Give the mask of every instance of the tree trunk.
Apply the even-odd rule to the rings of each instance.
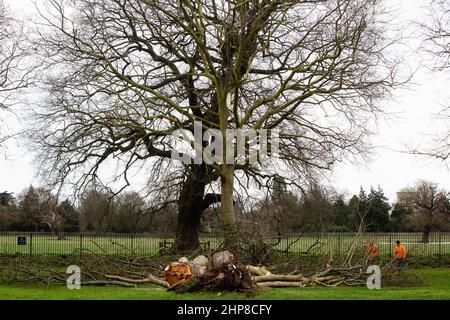
[[[178,221],[176,239],[176,249],[178,252],[182,252],[198,250],[200,247],[199,236],[199,232],[202,210],[202,203],[206,184],[197,180],[193,176],[189,175],[182,188],[178,204]]]
[[[65,240],[65,238],[64,231],[62,230],[58,230],[57,232],[57,236],[58,240]]]
[[[221,200],[220,217],[223,228],[225,240],[224,246],[227,248],[232,249],[237,246],[238,242],[237,231],[238,231],[235,213],[234,211],[233,198],[234,172],[234,165],[222,165],[221,180]]]
[[[213,203],[220,202],[221,196],[216,194],[204,194],[207,183],[208,183],[214,180],[214,176],[208,176],[208,169],[203,165],[194,165],[190,167],[191,171],[188,175],[186,180],[183,184],[178,203],[178,216],[176,236],[175,247],[174,249],[178,252],[186,252],[198,250],[200,248],[199,233],[202,212]]]
[[[431,227],[428,225],[426,225],[423,232],[422,241],[420,242],[425,243],[429,243],[429,239],[431,230]]]
[[[223,149],[222,162],[220,166],[221,192],[221,206],[219,214],[225,238],[224,247],[232,250],[236,248],[239,241],[237,233],[238,229],[234,209],[233,193],[234,181],[234,164],[227,163],[228,154],[228,149],[233,150],[232,153],[234,160],[236,156],[234,153],[234,146],[231,141],[228,141],[228,120],[229,110],[233,110],[232,101],[232,96],[228,87],[223,90],[219,90],[220,94],[218,94],[218,105],[219,125],[222,136],[222,145]],[[229,83],[229,79],[225,78],[223,83],[227,84]],[[231,146],[227,146],[230,142]]]

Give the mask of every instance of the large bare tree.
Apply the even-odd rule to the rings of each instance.
[[[430,7],[430,18],[428,23],[422,23],[421,26],[425,36],[425,40],[423,43],[423,49],[428,54],[431,59],[430,65],[434,72],[440,72],[445,76],[450,68],[450,5],[449,1],[443,0],[432,0]],[[440,160],[444,162],[448,161],[450,157],[450,126],[448,126],[448,121],[450,117],[450,107],[449,96],[445,96],[447,92],[443,92],[441,97],[447,101],[442,102],[444,106],[437,118],[443,124],[444,130],[435,134],[432,141],[427,146],[412,148],[411,153],[415,154],[422,155]]]
[[[424,48],[436,58],[434,66],[437,70],[445,70],[450,68],[450,3],[445,0],[431,0],[431,22],[427,24],[422,24],[426,35],[425,47]]]
[[[422,242],[429,243],[430,231],[444,231],[448,228],[450,221],[450,208],[449,193],[443,189],[439,189],[438,185],[435,183],[427,181],[420,181],[412,188],[406,188],[398,193],[400,206],[411,209],[412,215],[409,222],[410,222],[412,226],[423,230]]]
[[[53,183],[74,182],[79,188],[100,177],[101,165],[119,165],[114,175],[126,184],[135,167],[144,166],[153,182],[148,189],[171,196],[178,195],[179,207],[189,206],[188,215],[179,215],[179,235],[192,229],[183,230],[183,223],[197,227],[189,221],[198,221],[202,210],[214,202],[220,200],[220,218],[228,245],[235,242],[238,229],[234,207],[233,188],[248,189],[250,185],[267,187],[269,179],[282,175],[288,184],[299,186],[304,179],[332,166],[346,156],[364,154],[368,135],[372,132],[370,123],[381,111],[379,102],[397,84],[395,70],[397,62],[386,57],[386,49],[395,41],[386,30],[382,6],[379,1],[367,0],[199,0],[86,0],[66,1],[48,0],[49,10],[43,16],[39,39],[48,69],[43,80],[48,97],[38,115],[34,139],[45,175]],[[194,132],[194,121],[200,121],[204,129],[218,129],[225,137],[227,129],[280,129],[278,158],[251,164],[247,161],[236,164],[225,163],[226,151],[215,164],[202,163],[183,165],[171,158],[174,141],[172,133],[181,128]],[[214,181],[218,181],[220,198],[214,192],[204,195],[206,186],[214,186]],[[203,141],[201,148],[210,147],[210,141]],[[74,181],[73,171],[79,179]]]
[[[23,41],[24,39],[20,23],[14,19],[11,13],[2,1],[0,0],[0,112],[5,111],[15,104],[14,98],[17,98],[12,94],[23,88],[29,84],[28,74],[34,69],[24,63],[24,59],[27,54]],[[6,122],[0,117],[0,147],[7,138],[12,134],[1,127]]]

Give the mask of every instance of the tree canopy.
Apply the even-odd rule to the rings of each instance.
[[[371,133],[369,124],[382,110],[378,102],[399,82],[396,76],[397,61],[387,56],[387,49],[395,40],[387,39],[384,28],[382,7],[377,1],[359,0],[320,1],[300,0],[228,1],[104,0],[96,1],[78,0],[71,5],[55,0],[49,0],[49,12],[42,14],[42,27],[36,41],[44,46],[42,52],[47,70],[42,80],[47,97],[37,116],[38,120],[33,138],[39,153],[43,171],[52,183],[64,183],[72,172],[77,174],[76,186],[82,187],[99,178],[101,165],[115,161],[119,168],[116,175],[127,186],[133,168],[145,166],[152,173],[157,192],[174,186],[185,178],[171,158],[175,142],[172,133],[179,128],[193,131],[195,121],[200,121],[203,128],[218,129],[224,138],[228,129],[280,129],[278,159],[250,165],[245,161],[241,164],[226,164],[225,157],[240,158],[238,154],[227,155],[225,142],[223,152],[207,170],[207,184],[220,179],[220,216],[225,232],[230,235],[237,229],[234,207],[233,190],[238,185],[254,184],[264,186],[284,169],[283,176],[289,184],[302,188],[302,183],[346,156],[364,154],[367,135]],[[202,143],[200,150],[208,149],[209,140]],[[180,166],[188,172],[193,168]]]

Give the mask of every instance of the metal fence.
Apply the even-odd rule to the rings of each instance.
[[[58,256],[98,254],[103,255],[124,255],[146,256],[160,254],[167,254],[174,242],[174,237],[145,234],[77,233],[65,234],[63,241],[54,234],[48,233],[20,232],[0,232],[0,255]],[[361,252],[367,242],[372,241],[378,245],[380,256],[388,257],[393,255],[393,251],[396,240],[400,240],[407,248],[409,257],[446,259],[450,259],[450,233],[430,233],[429,243],[422,243],[422,233],[368,233],[358,236],[352,233],[305,233],[301,234],[289,234],[273,237],[263,237],[262,240],[280,253],[288,254],[322,255],[327,254],[332,250],[341,254],[346,252],[351,247],[361,248]],[[216,250],[223,242],[223,237],[212,235],[200,235],[201,251],[208,252]],[[250,243],[257,239],[246,238],[246,242]]]

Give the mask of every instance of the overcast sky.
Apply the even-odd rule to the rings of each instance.
[[[330,183],[340,191],[349,194],[358,194],[361,185],[366,190],[372,186],[377,187],[379,184],[392,203],[396,200],[396,192],[400,189],[409,185],[413,185],[417,180],[424,179],[439,183],[443,187],[450,189],[450,169],[438,161],[415,156],[405,153],[406,145],[427,145],[431,140],[431,136],[443,131],[447,125],[447,120],[437,120],[435,116],[441,109],[445,101],[449,101],[450,75],[431,72],[425,65],[423,58],[416,50],[421,38],[412,22],[426,19],[424,7],[426,0],[390,0],[388,5],[393,5],[396,10],[397,19],[393,23],[405,30],[404,48],[398,54],[404,57],[405,66],[410,70],[417,70],[413,79],[413,84],[408,88],[395,91],[392,98],[385,102],[385,110],[394,114],[388,121],[380,120],[378,134],[371,139],[375,147],[369,162],[357,164],[347,162],[338,164],[329,178]],[[10,140],[5,155],[0,153],[0,191],[6,190],[17,194],[30,184],[39,185],[41,180],[35,176],[35,169],[33,165],[33,155],[27,153],[22,142],[18,140]],[[33,15],[34,7],[32,0],[4,0],[16,13],[16,17],[24,14]],[[7,116],[6,124],[11,131],[20,131],[22,122],[19,114]],[[2,113],[2,119],[6,116]]]

